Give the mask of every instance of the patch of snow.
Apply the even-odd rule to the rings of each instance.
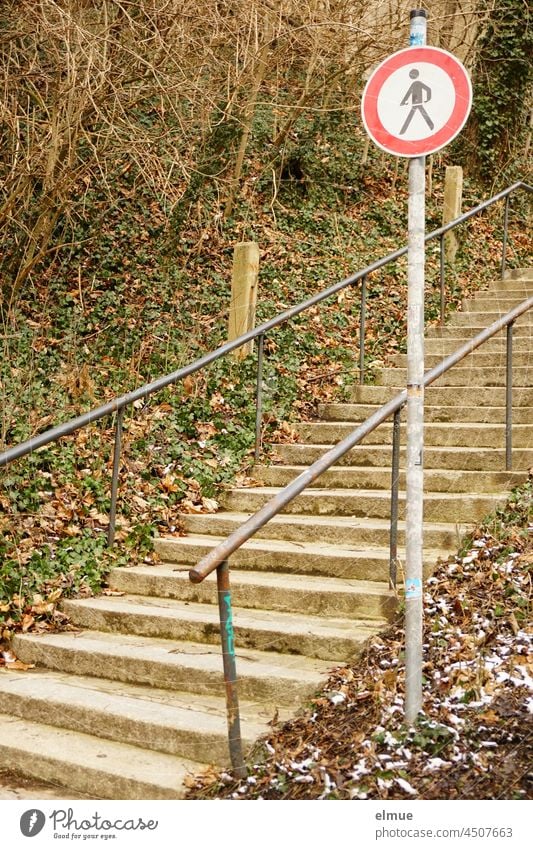
[[[411,784],[402,778],[394,779],[398,785],[406,792],[411,795],[417,795],[418,791],[413,788]]]
[[[290,765],[292,769],[302,773],[306,771],[315,763],[314,759],[310,757],[301,762],[292,761]]]
[[[339,692],[334,692],[328,695],[329,700],[334,706],[343,703],[346,699],[346,694]]]
[[[448,763],[440,758],[436,757],[434,758],[430,758],[427,762],[424,768],[424,771],[434,771],[439,769],[444,766],[448,765]]]

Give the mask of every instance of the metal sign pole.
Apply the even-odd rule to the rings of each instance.
[[[406,642],[405,665],[405,719],[410,725],[415,722],[422,703],[422,656],[423,606],[422,602],[423,556],[423,457],[424,435],[424,390],[423,386],[424,364],[425,200],[425,155],[411,159],[409,167],[408,238],[408,311],[407,334],[407,457],[406,480],[406,521],[405,636]],[[426,44],[427,18],[425,10],[411,11],[410,46],[422,46]]]

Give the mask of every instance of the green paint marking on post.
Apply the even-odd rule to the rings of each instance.
[[[227,643],[227,648],[228,652],[231,656],[235,656],[235,651],[234,634],[230,593],[226,593],[223,597],[223,600],[226,606],[226,616],[225,627]]]

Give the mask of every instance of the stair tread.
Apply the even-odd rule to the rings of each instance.
[[[301,575],[279,572],[247,571],[236,569],[231,569],[231,581],[233,586],[238,584],[255,585],[267,588],[281,588],[286,590],[295,589],[301,590],[303,585],[308,591],[318,591],[332,593],[366,592],[370,595],[381,594],[389,589],[385,582],[311,575],[306,575],[304,585]],[[189,585],[188,571],[189,566],[176,569],[175,564],[168,563],[155,566],[137,566],[123,567],[122,571],[157,577],[163,576],[172,577]],[[217,576],[213,573],[205,579],[214,583]],[[113,572],[109,578],[112,584]]]
[[[169,729],[189,729],[195,733],[226,733],[226,701],[221,697],[158,689],[151,686],[130,684],[108,679],[76,675],[38,667],[25,673],[7,671],[0,676],[0,697],[4,704],[9,694],[46,701],[50,710],[61,710],[61,705],[66,703],[76,707],[160,726]],[[244,735],[253,740],[265,730],[265,723],[273,716],[273,711],[241,700],[240,707]]]
[[[478,453],[494,452],[494,449],[483,446],[467,446],[449,445],[443,446],[434,445],[426,447],[433,452],[442,452],[446,453],[453,452],[459,453],[467,450],[469,454]],[[331,443],[315,443],[308,442],[304,443],[288,443],[272,444],[271,447],[274,451],[280,448],[300,449],[304,450],[313,449],[319,449],[325,452],[331,449]],[[359,448],[365,452],[371,449],[372,451],[385,450],[390,454],[391,448],[390,444],[384,443],[374,443],[370,445],[361,443],[353,447],[352,451]],[[513,451],[519,453],[533,449],[521,448],[514,448]],[[337,422],[340,424],[349,424],[349,422]],[[401,450],[405,450],[405,446],[401,446]]]
[[[327,639],[339,635],[346,636],[347,632],[355,637],[366,637],[380,625],[375,619],[363,620],[352,620],[339,617],[308,615],[257,609],[250,609],[233,606],[233,617],[238,641],[238,628],[265,629],[293,634],[300,633],[310,633]],[[214,604],[205,604],[194,602],[184,602],[174,599],[158,598],[129,594],[121,597],[102,597],[90,599],[77,599],[69,604],[68,611],[75,611],[77,607],[156,617],[169,617],[219,625],[218,607]]]
[[[378,557],[383,554],[384,559],[388,559],[389,555],[381,546],[346,544],[341,545],[337,544],[318,542],[307,543],[273,539],[256,539],[252,538],[242,545],[240,549],[249,551],[301,553],[318,554],[350,558],[355,554],[359,555],[368,553]],[[195,546],[206,546],[212,548],[224,541],[225,537],[205,534],[190,534],[186,536],[178,537],[159,538],[167,545],[175,544],[176,548]],[[439,549],[432,549],[437,557],[443,552]],[[256,491],[263,492],[271,488],[261,487]],[[323,493],[323,490],[305,490],[309,492],[314,491]],[[246,491],[253,491],[253,488],[245,487]],[[336,491],[328,489],[328,493]],[[346,490],[337,490],[341,493]]]
[[[495,429],[501,431],[505,430],[505,422],[497,422],[493,423],[481,422],[461,422],[456,424],[460,430],[467,430],[475,432],[479,430],[488,431]],[[327,420],[326,422],[320,420],[318,421],[308,421],[299,423],[296,429],[316,425],[321,427],[325,425],[334,425],[351,426],[355,429],[361,422],[345,420]],[[424,422],[424,428],[430,430],[438,431],[444,429],[449,430],[450,423],[436,422]],[[531,428],[531,424],[513,424],[513,431],[518,431],[522,430],[525,434]],[[392,428],[392,421],[384,421],[377,427],[382,428]],[[401,430],[406,430],[406,424],[403,420],[401,423]],[[444,449],[448,446],[442,446]]]
[[[270,520],[267,527],[273,524],[288,525],[296,524],[307,525],[314,527],[320,526],[329,527],[335,526],[352,528],[357,527],[364,527],[381,529],[390,527],[390,521],[381,519],[339,516],[315,516],[303,514],[297,517],[284,514],[279,514]],[[253,514],[249,512],[240,512],[236,511],[224,512],[213,514],[196,514],[195,518],[199,516],[208,517],[211,522],[224,522],[229,520],[238,525],[244,524]],[[445,531],[454,526],[450,523],[424,522],[425,528]],[[191,514],[179,514],[179,518],[184,521],[191,518]],[[404,520],[398,520],[398,528],[405,528]],[[313,446],[305,445],[305,448],[314,447],[322,447],[326,450],[331,446]]]
[[[468,492],[464,493],[432,492],[431,491],[424,494],[425,499],[451,500],[459,497],[463,500],[467,498],[479,498],[493,500],[501,499],[503,493],[486,493]],[[383,498],[384,494],[382,490],[369,489],[356,489],[355,488],[327,488],[327,494],[334,497],[359,496],[367,498]],[[281,491],[282,487],[263,486],[265,487],[235,487],[230,489],[229,492],[234,494],[239,493],[246,493],[268,495],[274,496]],[[319,488],[307,487],[302,494],[306,494],[318,497],[324,497],[324,488]],[[405,490],[399,490],[399,495],[400,499],[405,498]]]
[[[512,477],[521,474],[516,470],[507,471],[485,470],[451,469],[438,469],[426,468],[424,471],[430,475],[436,475],[454,479],[461,475],[474,476],[479,477],[483,476],[492,477],[497,476],[503,479]],[[350,466],[332,465],[324,472],[347,473],[351,475],[359,472],[363,473],[390,474],[390,466],[377,466],[359,465],[351,464]],[[295,474],[301,473],[302,469],[307,468],[306,464],[282,463],[267,465],[260,465],[255,467],[254,474],[260,475],[266,470],[272,469],[289,471]],[[400,468],[400,471],[405,471],[405,469]]]
[[[53,634],[24,634],[14,636],[14,650],[20,657],[24,648],[36,644],[41,650],[48,646],[74,652],[86,651],[101,656],[117,656],[133,664],[137,658],[152,665],[193,669],[201,672],[214,673],[222,679],[222,668],[220,646],[184,641],[86,630],[78,633],[64,632]],[[327,662],[299,655],[295,656],[244,648],[239,648],[238,657],[240,678],[251,674],[254,678],[275,676],[286,680],[314,684],[319,676],[323,675],[336,664],[333,660]]]
[[[76,731],[51,726],[23,719],[6,714],[0,714],[0,766],[27,772],[30,764],[32,776],[56,781],[61,774],[68,778],[68,789],[89,791],[91,786],[111,789],[110,781],[117,791],[116,795],[102,794],[110,798],[178,798],[184,796],[186,791],[183,782],[188,775],[195,775],[208,765],[110,740],[106,740]],[[125,795],[121,786],[129,789]]]

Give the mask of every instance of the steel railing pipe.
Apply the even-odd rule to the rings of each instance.
[[[512,470],[512,405],[513,383],[513,332],[514,322],[507,324],[506,347],[506,421],[505,434],[506,456],[506,471]]]
[[[443,326],[445,319],[446,293],[445,295],[445,244],[444,235],[441,235],[439,241],[440,241],[439,260],[439,273],[440,295],[440,325]]]
[[[308,486],[366,436],[403,406],[407,398],[407,390],[405,389],[380,408],[339,443],[332,448],[271,499],[239,528],[201,559],[197,565],[188,572],[192,583],[200,583],[224,561],[239,548]],[[461,346],[454,352],[424,374],[423,387],[427,387],[469,354],[528,310],[533,307],[533,297],[530,297]]]
[[[508,194],[505,199],[504,212],[503,234],[502,243],[501,275],[501,278],[504,279],[506,268],[506,260],[508,236],[509,206],[510,208],[510,194]]]
[[[362,277],[361,286],[361,298],[360,311],[359,334],[359,384],[364,385],[365,367],[365,344],[367,292],[367,276],[366,274]]]
[[[157,392],[200,370],[246,343],[255,339],[337,293],[375,271],[405,255],[409,249],[405,246],[382,258],[297,305],[286,310],[254,329],[208,353],[190,364],[126,394],[122,395],[103,405],[3,451],[0,455],[0,468],[5,465],[98,420],[114,414],[122,407],[128,406]],[[533,187],[519,180],[511,186],[445,225],[431,232],[424,237],[426,242],[439,237],[519,189],[533,193]]]
[[[399,480],[400,440],[400,420],[402,407],[394,411],[393,428],[392,449],[391,472],[391,489],[390,532],[389,561],[389,580],[391,588],[395,589],[397,580],[398,546]]]
[[[231,761],[235,777],[239,779],[247,778],[247,771],[244,761],[240,723],[240,716],[237,689],[237,678],[235,658],[235,643],[228,563],[224,561],[217,567],[217,589],[225,687],[228,728],[228,739]]]
[[[111,548],[114,542],[115,535],[119,472],[122,444],[123,422],[125,407],[121,407],[118,411],[115,432],[115,439],[112,480],[111,497],[110,514],[108,536],[108,544]]]
[[[263,374],[264,344],[265,334],[261,334],[258,338],[258,360],[256,386],[256,411],[255,434],[255,448],[254,455],[256,463],[259,460],[261,449],[262,417],[263,403]]]

